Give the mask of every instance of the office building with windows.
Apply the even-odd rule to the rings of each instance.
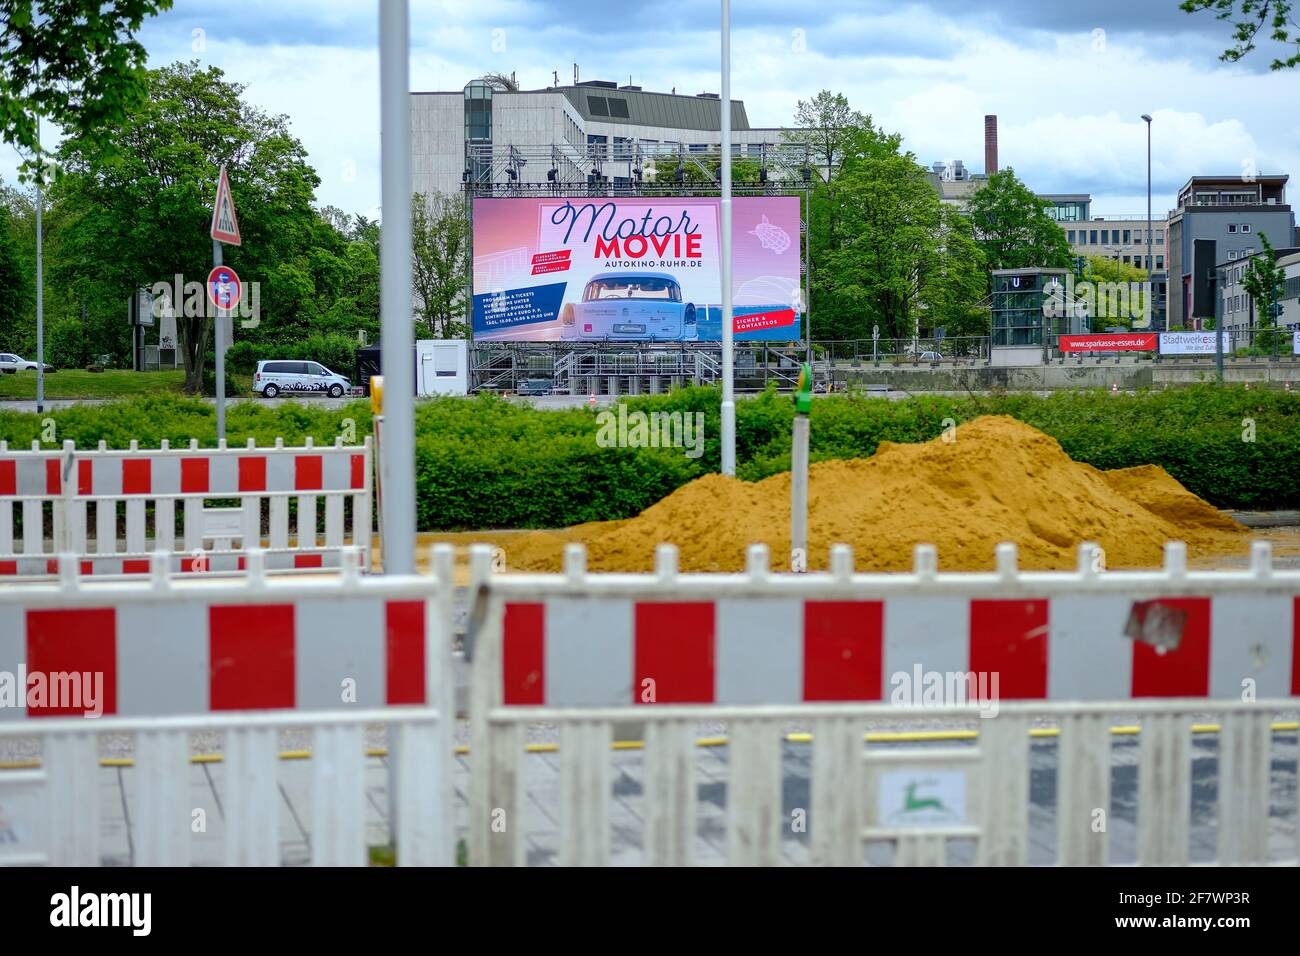
[[[456,193],[468,182],[491,182],[506,174],[519,184],[545,185],[552,170],[560,182],[570,183],[591,175],[590,157],[601,160],[600,173],[616,187],[630,182],[638,173],[649,177],[656,161],[677,164],[680,156],[716,150],[721,141],[720,100],[716,93],[685,95],[644,91],[641,87],[594,80],[536,90],[506,91],[480,79],[455,92],[416,92],[411,94],[413,192]],[[733,156],[762,162],[767,149],[782,143],[781,128],[752,128],[743,103],[731,101]],[[484,161],[474,159],[474,146],[489,148],[479,153],[520,157],[506,170],[480,168]]]
[[[1216,320],[1219,328],[1225,328],[1235,333],[1272,325],[1271,317],[1262,313],[1264,309],[1246,290],[1243,281],[1252,263],[1264,255],[1261,250],[1248,255],[1221,262],[1216,267]],[[1280,314],[1278,326],[1300,331],[1300,247],[1274,249],[1277,263],[1285,277],[1279,296]],[[1249,344],[1248,336],[1234,336],[1234,344]]]
[[[1295,216],[1285,197],[1286,174],[1278,175],[1194,176],[1180,190],[1176,207],[1168,216],[1168,256],[1170,283],[1168,302],[1168,326],[1200,329],[1205,319],[1221,314],[1223,292],[1215,292],[1220,266],[1226,268],[1263,250],[1260,236],[1265,234],[1276,250],[1295,246]]]

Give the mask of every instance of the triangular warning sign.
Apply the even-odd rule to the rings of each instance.
[[[228,180],[225,165],[221,167],[210,232],[212,239],[228,244],[240,245],[241,241],[237,218]]]

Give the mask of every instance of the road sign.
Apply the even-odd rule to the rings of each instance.
[[[872,335],[873,340],[878,339],[879,337],[879,326],[873,324]]]
[[[241,241],[238,222],[225,166],[223,165],[220,171],[217,193],[213,211],[210,234],[214,240],[233,245],[240,245]]]
[[[218,310],[228,311],[233,309],[239,301],[241,293],[241,282],[234,270],[227,266],[221,265],[213,268],[209,274],[207,282],[207,294],[209,299]]]

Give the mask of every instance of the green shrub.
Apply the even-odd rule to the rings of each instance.
[[[334,372],[350,377],[355,364],[355,355],[358,345],[355,338],[339,334],[314,334],[301,339],[284,342],[256,342],[238,339],[226,349],[226,372],[253,373],[259,360],[304,360],[320,362]]]
[[[1207,386],[1115,396],[1105,391],[1063,392],[1044,398],[1026,394],[960,397],[921,396],[898,402],[851,396],[818,397],[812,410],[811,459],[870,457],[882,441],[917,442],[938,438],[948,418],[960,424],[983,414],[1009,414],[1053,436],[1073,458],[1103,469],[1160,464],[1193,492],[1219,506],[1249,509],[1300,508],[1300,397],[1283,392]],[[702,457],[692,459],[673,448],[603,448],[596,445],[597,417],[589,408],[541,409],[488,395],[421,401],[416,410],[417,519],[420,530],[552,527],[632,516],[692,479],[720,467],[719,392],[712,388],[690,388],[669,394],[626,398],[629,410],[703,412],[705,437]],[[58,442],[70,438],[83,448],[104,440],[111,447],[126,447],[132,439],[155,448],[163,437],[183,446],[196,437],[204,447],[215,445],[215,409],[203,401],[159,397],[93,406],[74,406],[45,413],[56,420]],[[301,444],[307,435],[327,445],[351,430],[359,443],[372,430],[369,404],[360,399],[333,410],[311,403],[239,403],[226,410],[229,443]],[[771,391],[737,403],[737,474],[753,481],[789,468],[792,407],[788,396]],[[41,415],[0,411],[0,437],[24,448],[41,436]]]

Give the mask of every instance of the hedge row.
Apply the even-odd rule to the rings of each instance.
[[[1010,414],[1057,438],[1072,457],[1105,469],[1152,463],[1162,465],[1192,491],[1219,506],[1246,509],[1300,508],[1300,397],[1278,392],[1201,386],[1171,391],[1114,396],[1104,392],[1069,392],[1050,396],[918,397],[899,402],[842,396],[818,398],[812,414],[812,460],[870,456],[882,440],[917,443],[940,435],[946,417],[962,422],[983,414]],[[471,399],[439,399],[419,404],[416,415],[418,522],[421,530],[551,527],[632,516],[696,476],[719,468],[719,400],[714,389],[694,387],[667,395],[627,398],[628,411],[703,413],[705,434],[703,455],[688,459],[680,449],[599,447],[597,417],[590,409],[544,410],[486,395]],[[104,439],[111,447],[125,447],[133,439],[150,448],[166,437],[176,446],[196,436],[204,446],[214,444],[214,408],[203,402],[172,398],[154,398],[96,406],[77,406],[48,413],[55,423],[55,442],[71,439],[84,448]],[[371,431],[370,410],[363,400],[335,409],[292,403],[271,406],[250,402],[230,406],[227,417],[228,441],[299,444],[309,434],[319,443],[332,443],[337,435],[361,439]],[[737,403],[738,476],[753,481],[788,468],[792,407],[788,397],[769,393]],[[48,436],[40,415],[0,412],[0,437],[25,447]]]

